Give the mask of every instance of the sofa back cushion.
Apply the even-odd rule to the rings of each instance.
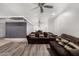
[[[44,37],[47,37],[48,35],[48,33],[46,32],[44,32]]]
[[[65,39],[78,45],[79,45],[79,38],[66,34],[62,34],[60,37]]]
[[[39,35],[39,38],[43,38],[44,36],[43,32],[42,34],[41,32]]]
[[[56,41],[60,43],[59,44],[65,47],[66,46],[67,48],[67,46],[71,48],[72,49],[79,49],[79,45],[76,44],[65,39],[61,38],[62,39],[56,38]]]
[[[33,33],[29,35],[31,36],[29,37],[35,37],[35,34]]]

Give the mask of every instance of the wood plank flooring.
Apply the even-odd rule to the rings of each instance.
[[[49,47],[50,49],[49,44],[29,44],[26,42],[15,42],[7,40],[0,40],[0,56],[50,56],[50,54],[48,50]]]

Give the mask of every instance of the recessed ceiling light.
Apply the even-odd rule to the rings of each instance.
[[[66,12],[62,14],[65,16],[70,16],[71,14],[71,12]]]
[[[56,13],[52,13],[53,16],[57,14]]]

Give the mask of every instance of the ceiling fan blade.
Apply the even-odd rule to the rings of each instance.
[[[32,8],[35,9],[40,8],[38,7],[34,7],[36,8]]]
[[[42,5],[43,7],[45,3],[38,3],[38,6],[42,7]]]
[[[43,13],[43,9],[44,8],[40,7],[40,12]]]
[[[45,3],[41,3],[42,7]]]
[[[46,8],[53,8],[53,6],[47,5],[43,6]]]

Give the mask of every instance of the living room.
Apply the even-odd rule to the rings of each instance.
[[[1,9],[0,14],[0,56],[79,56],[79,32],[78,34],[79,30],[79,6],[78,8],[79,3],[0,3],[0,11]],[[61,53],[59,52],[62,51]]]

